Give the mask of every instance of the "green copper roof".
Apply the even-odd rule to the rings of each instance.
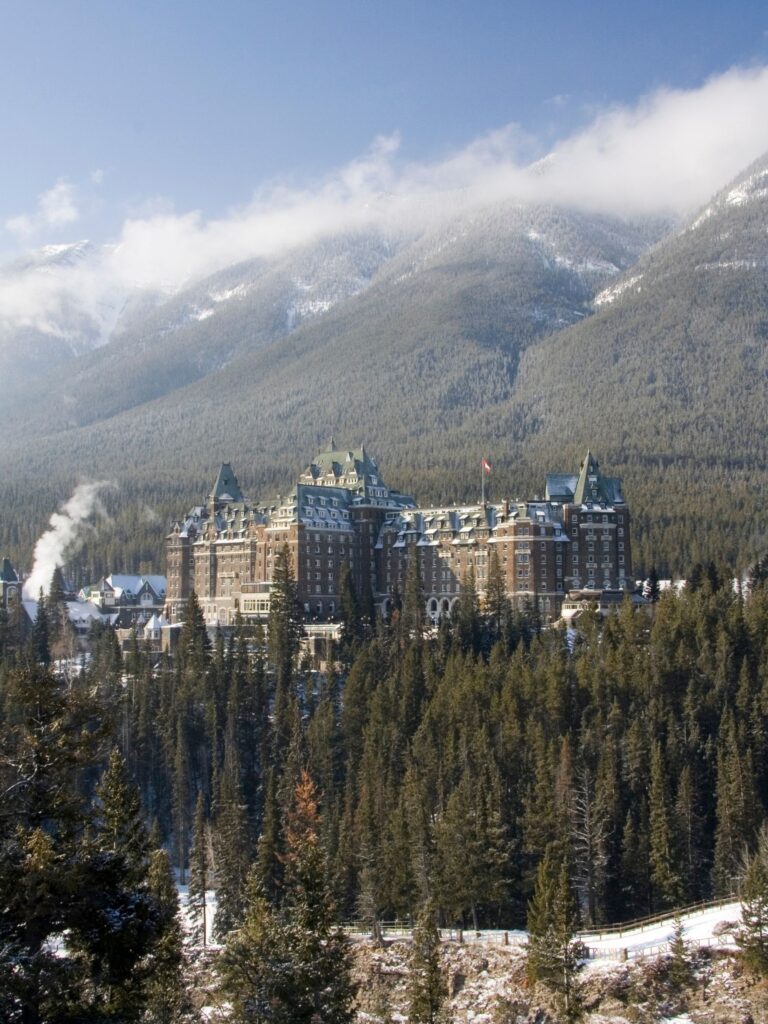
[[[546,480],[546,492],[547,500],[560,503],[582,505],[591,503],[612,505],[624,503],[620,478],[604,476],[600,470],[598,461],[589,450],[577,474],[568,474],[558,473],[548,474]]]
[[[236,477],[229,463],[223,463],[220,469],[215,483],[210,496],[213,498],[230,502],[242,502],[244,499]]]
[[[621,491],[621,483],[619,479],[604,476],[600,471],[598,461],[589,450],[581,466],[573,498],[574,505],[582,505],[591,503],[598,504],[604,503],[612,505],[617,502],[623,502]]]
[[[304,473],[314,478],[331,475],[336,476],[344,476],[351,472],[357,472],[359,476],[378,475],[378,469],[375,461],[368,456],[363,445],[355,449],[330,449],[319,453]]]

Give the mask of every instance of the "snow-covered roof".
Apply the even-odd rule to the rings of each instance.
[[[164,597],[166,592],[167,581],[165,576],[157,575],[117,574],[112,573],[106,580],[114,588],[116,595],[120,596],[124,593],[135,595],[139,593],[144,583],[148,583],[157,596]]]
[[[65,601],[68,616],[71,622],[76,623],[84,623],[94,621],[107,621],[106,617],[102,615],[94,605],[87,601]]]

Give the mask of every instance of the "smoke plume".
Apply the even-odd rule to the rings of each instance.
[[[93,514],[107,515],[99,499],[99,495],[103,488],[115,486],[106,480],[80,484],[66,503],[50,517],[50,528],[40,536],[35,546],[33,570],[23,586],[24,598],[36,600],[41,589],[48,594],[54,570],[64,565],[66,560],[76,551],[81,541],[83,532]]]

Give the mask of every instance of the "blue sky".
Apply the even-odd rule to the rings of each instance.
[[[535,2],[423,2],[330,0],[326,2],[146,2],[142,0],[28,0],[3,3],[0,118],[3,160],[0,224],[12,224],[0,247],[83,236],[116,237],[125,218],[199,209],[209,219],[246,203],[264,182],[303,187],[362,155],[378,135],[400,134],[398,161],[437,163],[478,138],[512,123],[521,129],[516,144],[519,158],[538,155],[609,108],[632,105],[660,88],[692,89],[735,66],[747,68],[768,64],[768,8],[764,2],[607,3],[542,0]],[[77,216],[33,220],[36,201],[59,182],[69,190]]]

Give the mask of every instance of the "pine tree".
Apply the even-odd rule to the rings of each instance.
[[[246,1024],[352,1024],[355,987],[351,981],[349,943],[345,936],[333,927],[334,908],[326,880],[325,854],[320,839],[320,825],[314,784],[304,772],[295,789],[295,800],[286,829],[286,899],[282,908],[272,908],[264,897],[255,874],[249,881],[246,913],[242,924],[229,938],[222,959],[222,987],[233,1008],[232,1020]]]
[[[205,810],[205,802],[203,794],[199,791],[196,803],[193,830],[193,842],[190,854],[190,864],[188,888],[188,906],[192,924],[192,932],[193,942],[206,946],[208,930],[206,894],[210,885],[210,835]]]
[[[256,858],[254,869],[255,875],[258,879],[261,893],[270,903],[277,904],[282,894],[282,881],[283,871],[282,844],[280,828],[280,813],[277,795],[276,771],[272,770],[267,777],[263,826],[257,845]]]
[[[275,729],[278,746],[281,742],[287,744],[290,735],[291,721],[286,711],[292,695],[292,688],[294,665],[299,646],[301,623],[298,598],[289,546],[285,545],[276,554],[272,577],[268,626],[268,644],[269,662],[274,674],[275,698]]]
[[[163,849],[155,849],[151,855],[147,880],[147,886],[157,909],[159,937],[153,948],[148,966],[148,978],[146,989],[145,1024],[173,1024],[180,1020],[188,1002],[183,975],[184,960],[182,927],[180,922],[178,896],[168,856]]]
[[[246,812],[239,781],[239,764],[235,747],[228,744],[224,767],[219,780],[212,834],[215,871],[217,905],[214,926],[215,934],[219,940],[224,940],[230,931],[238,925],[244,912],[246,887],[252,855]]]
[[[447,995],[447,987],[442,974],[440,959],[440,936],[436,922],[436,908],[428,900],[421,909],[413,931],[409,962],[408,990],[409,1012],[409,1021],[413,1024],[437,1024],[441,1019],[441,1014]]]
[[[565,1019],[572,1020],[579,1014],[579,1002],[576,977],[584,952],[580,942],[573,940],[579,922],[578,909],[571,886],[566,858],[554,845],[550,845],[538,867],[534,893],[528,907],[528,944],[527,969],[530,980],[542,982],[561,996]]]
[[[400,641],[403,645],[409,640],[420,640],[423,636],[426,623],[426,616],[420,555],[417,547],[409,551],[404,590],[402,611],[399,622]]]
[[[114,752],[92,803],[83,788],[104,733],[98,728],[103,709],[94,703],[89,688],[67,687],[35,664],[12,674],[5,694],[7,719],[0,734],[0,790],[4,795],[0,826],[0,972],[0,1004],[7,1020],[35,1024],[61,1020],[118,1020],[127,1024],[140,1020],[146,1005],[148,988],[167,923],[149,879],[150,851],[135,789],[130,785],[122,758]]]
[[[676,868],[673,830],[666,784],[665,770],[660,743],[655,742],[652,749],[651,764],[651,780],[649,798],[649,855],[654,906],[657,909],[667,909],[678,905],[682,897],[682,883]]]
[[[116,748],[112,750],[107,768],[97,789],[97,797],[100,807],[99,847],[110,853],[121,853],[130,867],[140,873],[146,871],[149,855],[149,839],[143,819],[138,791],[129,779],[125,760]]]
[[[462,583],[456,618],[456,634],[458,642],[462,650],[476,654],[479,650],[480,634],[480,624],[479,601],[477,592],[474,566],[470,566],[468,573]]]
[[[737,941],[745,961],[753,972],[763,976],[768,975],[768,869],[763,855],[759,851],[748,858],[740,891],[742,924],[737,934]]]
[[[50,649],[50,625],[45,596],[41,587],[39,594],[36,616],[31,635],[32,650],[37,663],[44,665],[49,665],[51,660]]]
[[[668,969],[668,978],[676,988],[685,988],[690,984],[693,978],[693,972],[688,945],[685,940],[685,929],[681,918],[677,914],[674,919],[673,934],[669,944],[670,955]]]

